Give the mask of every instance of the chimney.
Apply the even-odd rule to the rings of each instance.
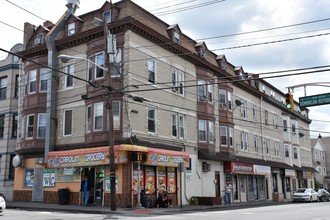
[[[72,9],[73,10],[73,14],[75,13],[76,9],[80,8],[79,7],[80,1],[78,0],[67,0],[67,2],[66,6],[68,9]]]
[[[48,20],[44,22],[43,25],[44,27],[50,30],[53,26],[54,24],[50,21]]]

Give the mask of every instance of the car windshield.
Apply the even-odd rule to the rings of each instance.
[[[295,192],[302,193],[303,193],[307,190],[305,189],[299,189]]]

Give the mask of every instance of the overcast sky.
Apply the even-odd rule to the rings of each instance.
[[[198,41],[205,41],[209,49],[218,54],[224,54],[229,62],[236,66],[242,66],[245,72],[258,73],[316,67],[330,65],[330,0],[324,0],[217,0],[132,0],[136,3],[157,16],[168,24],[178,24],[184,34]],[[51,20],[54,24],[65,11],[66,0],[0,0],[0,48],[8,50],[17,43],[22,43],[24,22],[29,22],[37,26],[42,24],[46,20]],[[324,72],[304,74],[267,79],[271,83],[283,92],[287,92],[287,88],[307,83],[330,82],[329,70]],[[309,116],[313,121],[310,127],[311,131],[311,138],[316,138],[320,132],[322,136],[330,136],[330,111],[327,105],[313,107],[309,107],[310,111]],[[106,0],[80,0],[80,7],[75,13],[79,15],[100,8]],[[321,86],[306,86],[306,96],[329,93],[328,83]],[[296,87],[294,91],[294,97],[297,102],[305,93],[304,87]],[[0,60],[8,56],[0,51]],[[281,76],[297,72],[280,73]],[[30,14],[19,7],[23,8],[35,15]],[[270,75],[260,75],[261,78]],[[322,70],[318,68],[312,71]]]

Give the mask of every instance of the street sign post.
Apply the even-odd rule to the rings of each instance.
[[[299,103],[300,107],[304,107],[315,106],[321,105],[330,104],[330,93],[325,93],[327,94],[322,94],[310,96],[300,97],[299,99]]]

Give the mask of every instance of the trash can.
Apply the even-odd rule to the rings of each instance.
[[[66,188],[61,188],[63,189],[58,189],[58,202],[60,205],[64,205],[68,203],[69,199],[69,190]]]

